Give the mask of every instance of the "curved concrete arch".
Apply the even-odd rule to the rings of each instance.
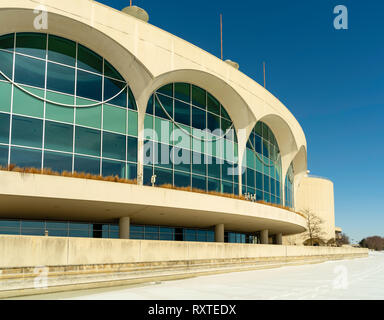
[[[11,8],[4,11],[0,11],[0,19],[2,22],[0,29],[0,35],[3,35],[16,32],[27,32],[46,33],[68,39],[81,44],[98,54],[112,64],[130,86],[135,98],[143,88],[151,81],[153,76],[147,68],[121,43],[112,36],[92,27],[85,22],[62,14],[53,13],[49,13],[49,29],[36,30],[32,22],[36,15],[33,11],[33,8],[29,9]],[[17,25],[13,21],[18,21]],[[76,33],[72,32],[76,29]]]
[[[178,70],[170,71],[157,77],[152,80],[149,86],[142,91],[141,96],[143,96],[144,101],[148,101],[151,94],[163,86],[170,83],[183,82],[192,84],[200,87],[214,96],[225,108],[234,124],[235,129],[245,129],[250,126],[249,119],[255,119],[253,114],[251,113],[247,104],[237,92],[227,83],[215,75],[199,70],[186,69],[184,70]],[[145,113],[145,109],[141,111]]]

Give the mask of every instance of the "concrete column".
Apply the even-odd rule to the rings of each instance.
[[[121,217],[119,221],[119,235],[120,239],[129,239],[130,237],[130,217]]]
[[[282,233],[277,233],[275,237],[276,237],[276,244],[278,245],[282,245],[283,243],[283,237]]]
[[[260,232],[261,244],[269,244],[269,239],[268,230],[263,230]]]
[[[224,243],[224,224],[219,224],[215,226],[215,242],[219,242]]]

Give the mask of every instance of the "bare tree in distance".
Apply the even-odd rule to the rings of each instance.
[[[305,209],[300,212],[304,215],[306,219],[306,224],[307,230],[304,234],[307,240],[311,246],[314,246],[316,240],[319,240],[325,243],[326,243],[325,239],[324,238],[325,232],[323,232],[322,225],[324,222],[320,217],[310,210],[309,209]]]
[[[341,233],[340,238],[337,239],[336,242],[338,246],[347,245],[351,244],[350,243],[350,240],[348,236],[344,233]]]
[[[384,250],[384,238],[383,238],[379,236],[373,236],[371,237],[367,237],[360,241],[360,246],[364,248],[368,248],[373,250],[380,251]]]

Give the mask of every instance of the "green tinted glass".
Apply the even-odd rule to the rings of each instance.
[[[57,62],[71,66],[75,66],[76,60],[76,43],[74,42],[60,37],[49,35],[48,46],[48,60]]]
[[[16,36],[16,52],[25,54],[44,59],[46,55],[46,46],[47,36],[46,34],[30,33],[18,33]]]
[[[12,50],[13,52],[14,46],[14,34],[9,34],[0,37],[0,49]]]
[[[123,77],[119,74],[115,68],[107,61],[104,61],[104,75],[118,80],[124,81]]]
[[[125,109],[115,107],[108,105],[104,105],[103,108],[103,129],[106,130],[124,134],[126,133],[126,114],[127,110]]]
[[[60,121],[69,123],[73,123],[74,117],[74,107],[68,107],[60,106],[48,103],[46,105],[46,112],[45,117],[48,119]],[[64,104],[69,105],[74,105],[74,97],[62,94],[55,93],[47,91],[47,100]]]
[[[102,73],[103,63],[103,59],[98,55],[94,52],[87,48],[79,44],[78,47],[78,66],[79,68],[98,73]]]
[[[19,89],[15,88],[14,93],[13,112],[19,114],[33,116],[42,118],[44,114],[44,102],[24,92]],[[44,97],[44,93],[43,90],[36,89],[27,87],[23,87],[27,90],[33,94],[38,95],[36,96]]]
[[[97,128],[101,129],[101,106],[96,106],[94,107],[78,108],[76,112],[76,124],[91,127]],[[84,99],[77,99],[77,103],[80,105],[82,104],[87,105],[93,102],[91,102]]]
[[[208,111],[209,111],[218,115],[220,115],[220,104],[213,96],[208,93],[207,102],[207,107]]]
[[[138,135],[138,116],[137,112],[129,110],[128,111],[128,133],[129,135],[137,137]]]
[[[12,85],[8,83],[0,81],[0,111],[10,112],[11,106],[11,101]]]

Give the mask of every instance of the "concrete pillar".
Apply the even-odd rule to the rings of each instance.
[[[275,237],[276,237],[276,244],[278,245],[282,245],[283,243],[283,237],[282,233],[277,233]]]
[[[120,239],[129,239],[130,237],[130,218],[128,217],[121,217],[119,221],[119,235]]]
[[[260,232],[261,244],[269,244],[269,239],[268,230],[263,230]]]
[[[224,224],[219,224],[215,226],[215,242],[219,242],[224,243]]]

